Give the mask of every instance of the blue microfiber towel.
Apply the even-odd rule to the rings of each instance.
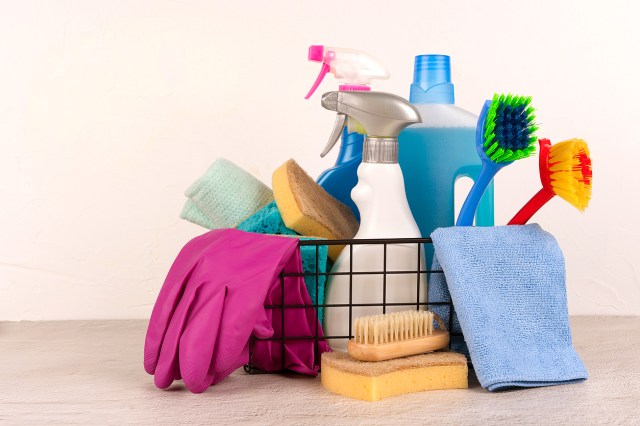
[[[432,233],[435,252],[444,272],[449,289],[477,376],[482,386],[492,391],[515,387],[536,387],[578,382],[587,378],[587,371],[572,345],[568,318],[564,260],[561,250],[553,236],[543,230],[536,224],[521,226],[440,228]]]
[[[286,227],[283,221],[275,201],[271,201],[261,209],[238,225],[237,229],[249,232],[268,234],[298,236],[296,232]],[[300,246],[300,251],[302,260],[303,272],[315,274],[316,272],[323,274],[327,272],[328,268],[328,246],[324,245],[317,246]],[[326,275],[318,275],[318,291],[316,292],[316,276],[305,276],[304,279],[306,287],[313,303],[315,303],[317,298],[319,304],[324,304],[324,294],[326,279]],[[318,317],[321,322],[323,319],[323,307],[318,308]],[[307,237],[298,237],[303,240],[308,239],[318,239]],[[318,261],[316,265],[316,247],[318,251],[317,257]]]
[[[450,340],[450,344],[451,350],[465,355],[468,361],[472,361],[466,344],[462,335],[462,331],[455,310],[451,313],[451,325],[450,322],[450,309],[449,305],[433,305],[428,308],[440,316],[444,322],[451,335]],[[442,272],[435,272],[428,275],[428,298],[429,302],[442,302],[451,303],[451,297],[447,286],[447,282],[445,276]],[[437,256],[434,255],[431,271],[441,271],[442,267],[439,262]]]
[[[471,361],[467,346],[462,335],[462,331],[454,308],[450,310],[451,298],[442,269],[437,257],[433,252],[433,247],[425,246],[425,254],[427,259],[432,258],[432,271],[440,271],[428,274],[428,288],[427,286],[428,299],[430,303],[437,302],[444,302],[448,305],[430,305],[429,309],[441,317],[450,333],[450,349],[466,356],[468,361]],[[449,323],[451,313],[451,324]]]

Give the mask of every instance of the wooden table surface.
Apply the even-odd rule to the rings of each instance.
[[[589,370],[590,379],[579,384],[491,393],[481,388],[473,378],[470,390],[432,391],[396,397],[374,403],[361,402],[331,394],[322,387],[319,379],[293,375],[248,375],[239,370],[203,394],[193,395],[181,384],[174,384],[169,390],[161,391],[154,387],[152,378],[142,368],[142,352],[146,321],[84,321],[0,323],[0,424],[232,424],[496,424],[607,424],[640,425],[640,317],[573,317],[571,321],[575,346]]]

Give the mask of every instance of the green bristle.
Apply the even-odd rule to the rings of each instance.
[[[484,122],[484,141],[483,145],[485,153],[494,163],[506,163],[527,157],[534,153],[536,140],[535,133],[538,127],[534,125],[535,118],[535,109],[530,104],[532,98],[510,94],[499,94],[495,93]]]

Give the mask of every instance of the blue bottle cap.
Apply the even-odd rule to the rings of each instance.
[[[414,79],[410,91],[410,102],[416,104],[434,103],[443,104],[454,104],[454,86],[451,82],[450,57],[446,55],[419,55],[415,57],[414,72]]]

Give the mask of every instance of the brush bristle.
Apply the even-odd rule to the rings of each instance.
[[[487,156],[495,163],[506,163],[528,157],[535,152],[535,144],[537,140],[535,136],[536,127],[534,122],[535,118],[535,111],[531,104],[531,97],[527,97],[509,94],[495,94],[488,110],[484,125],[484,150]]]
[[[356,318],[354,326],[354,340],[357,343],[372,344],[381,344],[402,341],[431,335],[433,331],[434,314],[429,311],[408,311]]]
[[[554,193],[562,198],[583,212],[588,205],[591,197],[592,175],[592,168],[590,154],[588,146],[584,140],[578,139],[571,139],[551,146],[548,161],[551,185]]]

